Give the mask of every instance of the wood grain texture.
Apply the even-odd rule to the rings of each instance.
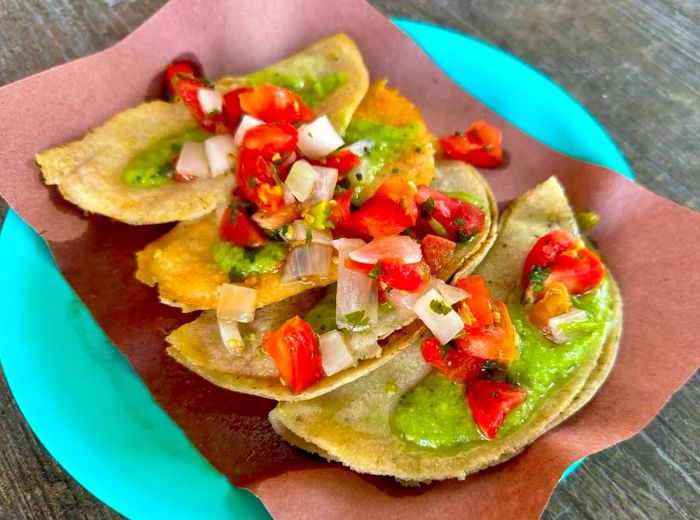
[[[700,172],[696,161],[700,134],[700,3],[696,0],[521,0],[514,2],[507,0],[372,0],[385,14],[426,20],[469,33],[509,51],[535,66],[571,92],[605,125],[630,162],[642,184],[693,209],[700,209]],[[700,377],[697,373],[639,436],[589,458],[568,480],[558,486],[545,512],[545,519],[586,518],[700,518],[700,411]],[[163,4],[163,0],[0,0],[0,85],[110,46],[134,29]],[[0,376],[0,519],[110,519],[122,518],[83,489],[46,453],[22,418],[4,380]],[[5,206],[0,199],[0,222]]]

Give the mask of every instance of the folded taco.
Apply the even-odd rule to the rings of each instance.
[[[312,400],[279,404],[270,414],[271,423],[284,439],[304,449],[343,463],[358,472],[392,476],[408,484],[461,477],[508,459],[584,405],[602,384],[614,363],[621,330],[622,304],[618,288],[610,273],[582,237],[561,185],[552,178],[517,199],[503,214],[496,243],[472,276],[461,276],[455,283],[456,294],[451,302],[430,297],[437,315],[456,313],[462,321],[462,330],[446,333],[433,316],[425,322],[432,331],[367,376]]]
[[[497,211],[493,197],[486,183],[475,169],[461,162],[442,160],[438,162],[431,187],[406,181],[396,174],[385,179],[365,202],[357,206],[351,205],[351,198],[362,190],[348,186],[338,197],[339,216],[334,220],[333,236],[302,233],[293,246],[280,280],[285,280],[294,256],[301,255],[303,266],[333,263],[333,283],[325,286],[311,284],[295,295],[256,309],[257,292],[246,285],[224,284],[219,292],[217,311],[204,311],[196,320],[172,332],[168,338],[170,355],[189,368],[217,385],[233,390],[279,400],[307,399],[327,392],[374,370],[412,343],[422,329],[413,310],[418,296],[429,290],[452,297],[453,288],[444,282],[457,271],[471,272],[493,244],[495,237]]]
[[[298,53],[272,66],[244,77],[225,77],[213,83],[197,77],[193,65],[183,62],[175,63],[166,71],[167,85],[174,102],[151,101],[117,114],[80,140],[39,153],[36,158],[47,184],[56,185],[65,198],[87,211],[104,215],[129,224],[151,224],[192,219],[209,213],[228,199],[236,177],[230,174],[240,134],[269,116],[286,121],[324,114],[336,132],[343,132],[368,87],[368,75],[361,54],[351,39],[344,33],[317,42]],[[259,108],[258,117],[242,118],[241,103],[250,107],[249,114]],[[266,101],[275,104],[277,113],[266,112]]]
[[[332,133],[331,149],[341,148],[325,156],[301,157],[301,151],[272,141],[281,139],[278,124],[261,125],[256,133],[248,134],[241,150],[241,160],[236,171],[238,177],[237,196],[223,212],[212,213],[199,219],[182,223],[138,253],[137,278],[148,285],[157,285],[161,301],[187,311],[217,308],[221,284],[232,282],[256,290],[256,307],[260,308],[319,286],[329,285],[338,278],[334,262],[316,262],[316,255],[323,255],[333,236],[372,236],[383,206],[375,204],[374,210],[363,203],[390,177],[397,181],[409,181],[417,185],[430,183],[434,170],[432,138],[419,113],[408,100],[381,81],[371,86],[342,136]],[[351,205],[364,207],[364,221],[352,224],[371,228],[348,234],[341,229],[333,229]],[[246,142],[250,140],[256,146],[269,139],[270,155],[278,154],[277,163],[270,163],[247,151]],[[298,142],[311,141],[308,135],[327,140],[328,129],[300,126]],[[268,167],[273,170],[278,185],[271,189],[256,179],[264,179]],[[313,247],[293,252],[294,243],[308,239]],[[290,275],[290,267],[306,270],[302,280]],[[246,186],[252,179],[253,188]]]

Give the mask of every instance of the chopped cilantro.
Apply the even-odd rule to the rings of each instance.
[[[544,283],[549,276],[551,272],[551,268],[544,268],[538,265],[533,265],[529,274],[528,279],[534,292],[538,292],[544,290]]]
[[[378,261],[368,274],[369,278],[375,279],[379,278],[381,275],[381,267],[379,262]]]
[[[430,303],[430,308],[435,314],[446,315],[453,309],[442,300],[437,299],[433,299]]]
[[[466,226],[466,223],[464,219],[462,218],[458,218],[454,220],[454,225],[458,227],[462,227]]]
[[[421,210],[425,216],[429,216],[430,215],[434,212],[436,208],[436,204],[434,198],[430,197],[420,204],[420,206]]]
[[[311,229],[309,228],[306,229],[305,237],[305,241],[307,245],[311,244],[313,239],[313,235]]]
[[[449,343],[440,346],[440,352],[442,357],[446,356],[448,352],[452,350],[456,350],[457,346],[450,342],[447,342]]]
[[[347,326],[351,330],[357,332],[363,331],[369,329],[370,319],[367,315],[365,310],[358,310],[347,314],[344,316]]]
[[[247,181],[247,184],[249,188],[255,188],[257,184],[255,177],[251,176],[250,176]]]

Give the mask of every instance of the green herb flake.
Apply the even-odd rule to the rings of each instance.
[[[313,239],[313,235],[311,229],[307,228],[306,230],[305,237],[305,241],[307,245],[311,244]]]
[[[430,309],[435,313],[441,315],[445,315],[449,314],[453,309],[442,300],[438,299],[433,299],[430,303]]]
[[[430,197],[420,204],[420,207],[422,212],[425,216],[429,216],[434,212],[436,208],[436,204],[434,198]]]
[[[432,218],[428,221],[430,226],[436,234],[444,238],[447,238],[448,236],[447,230],[445,228],[441,223],[434,218]]]
[[[345,315],[344,318],[349,329],[355,332],[363,331],[369,329],[370,319],[365,310],[358,310]]]
[[[251,188],[255,188],[257,184],[256,178],[252,176],[248,178],[247,183],[248,187]]]
[[[551,273],[551,268],[544,268],[538,265],[533,265],[529,274],[528,279],[534,292],[541,292],[544,288],[544,283]]]
[[[464,219],[462,218],[458,218],[454,220],[454,225],[458,227],[462,227],[466,226],[466,223]]]
[[[375,279],[379,278],[381,275],[381,267],[379,262],[377,262],[373,268],[372,268],[368,274],[369,278]]]

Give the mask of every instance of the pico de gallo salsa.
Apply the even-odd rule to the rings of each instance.
[[[592,344],[599,339],[609,312],[609,295],[605,279],[606,268],[596,254],[587,247],[581,238],[564,229],[556,229],[539,238],[525,258],[521,279],[521,297],[506,303],[492,299],[483,276],[473,275],[456,282],[456,288],[462,291],[458,301],[443,307],[442,303],[431,302],[431,307],[436,313],[457,314],[463,327],[446,343],[437,333],[421,343],[422,357],[435,370],[400,400],[393,419],[394,426],[406,440],[429,448],[443,448],[474,441],[495,439],[504,424],[509,424],[509,429],[525,421],[552,388],[562,383],[566,373],[581,360]],[[437,399],[442,406],[434,406]]]

